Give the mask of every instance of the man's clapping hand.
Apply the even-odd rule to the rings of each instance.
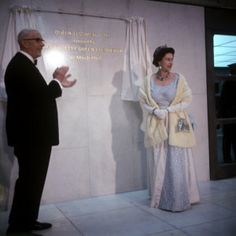
[[[58,80],[61,84],[63,87],[68,88],[73,86],[76,82],[75,78],[74,80],[68,80],[68,79],[71,75],[72,74],[67,74],[69,70],[69,67],[67,66],[62,66],[60,67],[59,67],[55,70],[53,74],[53,78]]]

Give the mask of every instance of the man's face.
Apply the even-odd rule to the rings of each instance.
[[[44,41],[41,35],[38,31],[33,31],[26,35],[22,41],[23,47],[24,45],[24,50],[29,54],[35,59],[41,56],[41,52],[43,47],[44,47]]]

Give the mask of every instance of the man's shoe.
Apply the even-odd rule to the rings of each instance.
[[[30,226],[30,230],[43,230],[48,229],[52,227],[52,224],[48,223],[45,223],[44,221],[44,223],[36,221],[35,223]]]

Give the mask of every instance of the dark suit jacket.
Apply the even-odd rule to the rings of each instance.
[[[8,100],[7,101],[6,129],[9,146],[15,146],[24,144],[55,145],[59,144],[59,142],[57,108],[55,99],[60,96],[62,92],[60,86],[57,82],[52,80],[48,85],[37,68],[35,66],[26,56],[18,52],[12,59],[8,65],[5,75],[5,83]]]

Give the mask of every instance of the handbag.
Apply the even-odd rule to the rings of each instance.
[[[175,127],[175,132],[190,132],[190,128],[186,118],[185,116],[184,118],[182,117],[177,113],[176,113],[178,117],[177,123]]]

